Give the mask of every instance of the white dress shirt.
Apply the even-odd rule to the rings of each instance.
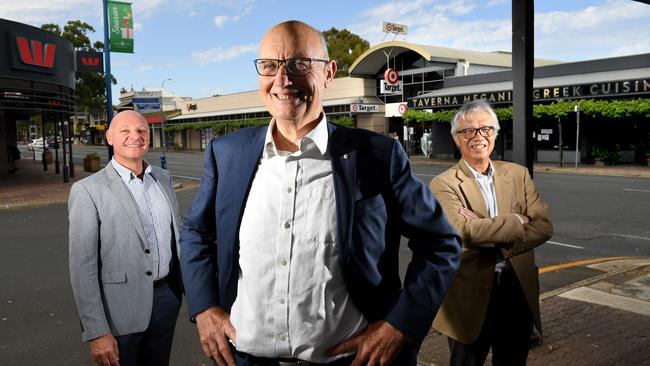
[[[153,266],[153,280],[165,278],[169,272],[169,265],[172,258],[171,246],[172,242],[172,212],[168,201],[162,189],[151,174],[151,167],[147,162],[142,181],[130,170],[120,164],[112,158],[111,163],[129,190],[135,202],[138,212],[152,256]]]
[[[300,150],[293,153],[277,150],[272,137],[275,121],[271,121],[265,140],[264,150],[247,199],[239,233],[239,275],[237,297],[231,309],[231,321],[236,330],[236,347],[240,351],[262,357],[277,358],[296,358],[312,362],[323,363],[336,359],[324,355],[328,349],[365,329],[367,321],[351,300],[345,284],[339,259],[339,242],[337,236],[336,206],[331,158],[328,149],[328,133],[326,119],[324,115],[318,126],[299,142]]]

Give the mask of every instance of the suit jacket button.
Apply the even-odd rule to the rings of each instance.
[[[150,250],[149,249],[145,249],[145,253],[149,254],[150,252]]]
[[[146,275],[151,276],[152,274],[152,272],[151,271],[147,271],[146,274]]]

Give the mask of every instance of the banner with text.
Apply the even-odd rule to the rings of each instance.
[[[133,18],[131,3],[120,2],[109,0],[107,4],[108,8],[110,44],[110,52],[133,53],[134,45]]]

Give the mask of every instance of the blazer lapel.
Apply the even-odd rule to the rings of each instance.
[[[353,210],[355,199],[356,166],[357,152],[351,148],[346,147],[345,140],[342,129],[338,129],[335,125],[328,123],[329,139],[330,137],[329,145],[331,149],[331,154],[336,204],[338,238],[341,261],[345,266],[349,259],[350,235],[353,222]]]
[[[497,209],[499,215],[504,215],[512,212],[512,208],[511,206],[513,198],[513,183],[511,177],[507,173],[502,166],[496,167],[495,165],[495,170],[494,183],[496,192],[497,202]]]
[[[140,239],[140,243],[143,249],[147,249],[148,245],[141,220],[137,208],[130,192],[113,166],[111,162],[104,168],[109,181],[109,187],[124,209],[124,211],[129,218],[129,220],[135,228],[137,234]]]
[[[483,218],[487,218],[490,217],[488,211],[486,203],[474,176],[463,160],[461,160],[457,165],[457,177],[459,180],[459,186],[465,197],[468,208]]]

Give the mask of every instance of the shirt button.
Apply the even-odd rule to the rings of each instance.
[[[280,304],[284,304],[285,302],[284,298],[279,298],[278,301]]]
[[[285,341],[286,337],[283,335],[279,335],[278,338],[280,341]]]
[[[289,226],[291,226],[289,222],[285,222],[284,224],[284,228],[287,229],[291,227]]]
[[[287,193],[291,193],[293,191],[291,187],[289,187],[286,189]]]
[[[284,259],[283,258],[280,262],[282,266],[286,266],[287,264],[287,260]]]
[[[149,254],[150,252],[150,250],[149,249],[145,249],[145,253]]]
[[[146,274],[146,275],[151,276],[152,274],[152,272],[151,271],[147,271]]]

